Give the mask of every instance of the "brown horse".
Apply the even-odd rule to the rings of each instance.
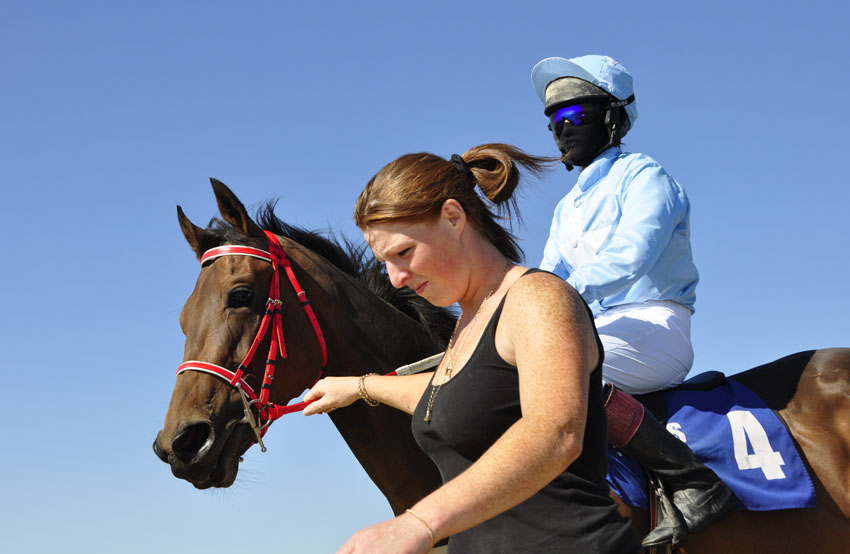
[[[341,246],[319,235],[288,226],[276,218],[270,205],[261,213],[259,225],[250,218],[241,202],[227,187],[213,179],[213,187],[224,222],[216,220],[205,230],[193,225],[178,206],[178,216],[183,233],[199,260],[206,251],[228,243],[263,250],[270,248],[262,228],[272,232],[285,251],[298,285],[289,286],[284,277],[280,281],[280,300],[286,357],[274,363],[277,379],[269,382],[270,407],[284,405],[310,387],[323,370],[323,340],[328,354],[324,375],[357,375],[370,371],[388,371],[443,350],[454,320],[450,312],[432,306],[405,290],[392,290],[379,264],[365,255],[364,248],[347,243]],[[263,321],[267,295],[273,279],[272,263],[247,255],[225,256],[203,263],[196,285],[179,318],[186,337],[184,361],[197,360],[230,370],[226,377],[192,370],[179,373],[162,430],[154,442],[155,453],[171,466],[173,474],[200,488],[227,487],[235,481],[240,457],[257,439],[243,407],[244,388],[260,389],[267,361],[256,356],[246,365],[242,379],[229,380],[252,347]],[[680,550],[687,554],[728,552],[771,553],[810,551],[831,553],[846,552],[850,533],[850,349],[832,349],[797,354],[734,376],[736,380],[754,390],[784,419],[803,454],[819,498],[814,509],[735,513],[688,540]],[[440,485],[439,473],[411,438],[409,416],[384,406],[376,409],[358,403],[330,415],[340,434],[397,514]],[[648,527],[646,513],[620,504],[642,536]],[[315,324],[301,307],[307,303],[297,287],[306,291],[315,314]],[[268,350],[273,332],[259,340],[259,353]],[[246,410],[264,421],[261,405]]]

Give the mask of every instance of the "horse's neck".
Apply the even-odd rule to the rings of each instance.
[[[345,409],[332,412],[331,418],[343,438],[363,468],[388,501],[395,515],[401,513],[442,484],[439,472],[414,441],[410,428],[410,417],[402,412],[386,406],[371,408],[361,401]]]
[[[329,358],[326,374],[330,376],[360,375],[373,372],[384,373],[437,352],[441,349],[418,323],[378,298],[357,281],[333,268],[314,267],[310,276],[326,282],[313,293],[313,306],[333,306],[333,313],[324,318],[333,324],[323,325],[328,347]],[[402,512],[442,483],[437,469],[415,443],[410,428],[410,417],[402,412],[385,406],[371,408],[360,401],[347,408],[333,412],[331,418],[341,435],[365,470],[386,497],[395,513]]]
[[[440,485],[440,476],[434,465],[419,448],[413,439],[410,428],[410,416],[389,407],[372,408],[359,401],[353,407],[333,413],[332,419],[343,438],[368,474],[389,501],[395,513],[400,513]],[[352,326],[345,334],[351,336],[345,346],[346,357],[340,367],[329,368],[329,373],[348,375],[359,375],[371,372],[384,373],[437,352],[440,348],[430,340],[423,329],[409,318],[384,303],[372,298],[356,310],[358,317],[340,326]],[[349,297],[349,301],[357,302],[357,298]]]
[[[360,375],[371,372],[385,373],[438,352],[442,349],[420,324],[379,298],[358,280],[327,263],[299,245],[295,244],[286,250],[291,250],[293,261],[297,261],[305,273],[305,279],[310,279],[312,283],[302,285],[304,289],[309,291],[318,317],[323,320],[322,327],[327,343],[329,358],[326,374],[332,376]]]
[[[373,297],[368,297],[364,303],[354,308],[354,313],[336,328],[340,333],[339,339],[344,345],[345,359],[339,358],[339,367],[334,367],[331,374],[346,375],[360,375],[373,372],[382,374],[395,370],[400,366],[412,363],[442,351],[444,346],[437,344],[419,323],[384,302]],[[356,302],[355,298],[349,297],[349,301]]]

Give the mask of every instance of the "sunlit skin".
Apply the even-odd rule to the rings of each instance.
[[[463,312],[451,353],[455,360],[453,376],[462,371],[502,298],[506,299],[495,337],[496,350],[504,360],[517,367],[523,415],[469,469],[411,507],[428,523],[438,540],[483,522],[528,498],[556,476],[580,455],[587,408],[586,403],[589,374],[599,361],[591,321],[579,297],[562,279],[547,273],[524,274],[527,268],[508,264],[508,260],[470,224],[460,204],[450,199],[445,202],[438,220],[422,223],[383,223],[369,228],[363,235],[378,258],[384,262],[394,287],[408,286],[434,304],[446,305],[458,302]],[[338,553],[425,553],[431,539],[423,523],[410,514],[404,514],[355,533]],[[401,377],[373,376],[364,381],[369,396],[411,414],[427,387],[431,373]],[[358,378],[323,378],[304,398],[313,401],[304,415],[326,412],[351,404],[359,398]],[[435,384],[447,380],[445,357],[434,377]],[[493,295],[481,306],[491,288]]]
[[[433,304],[441,306],[449,306],[457,302],[465,313],[478,307],[492,284],[493,275],[485,271],[471,272],[468,267],[484,268],[497,266],[496,275],[500,275],[507,261],[497,249],[474,229],[460,203],[451,198],[445,202],[437,219],[425,222],[384,222],[369,227],[364,233],[364,237],[378,260],[384,263],[393,286],[397,287],[408,286]]]
[[[442,217],[436,221],[427,223],[382,223],[369,228],[364,234],[377,259],[385,264],[387,273],[393,286],[399,288],[406,286],[410,288],[433,304],[443,306],[450,306],[456,300],[454,290],[464,285],[458,284],[459,278],[445,263],[445,258],[451,259],[463,253],[453,252],[447,256],[443,253],[453,242],[446,236],[457,235],[456,227]]]

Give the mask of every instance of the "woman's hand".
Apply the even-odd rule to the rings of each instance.
[[[408,512],[393,519],[362,529],[356,533],[338,550],[336,554],[425,554],[431,550],[431,535],[423,524]]]
[[[337,408],[348,406],[359,399],[359,377],[326,377],[317,382],[315,386],[305,395],[304,401],[311,402],[303,411],[304,415],[312,415],[322,413],[328,413]]]

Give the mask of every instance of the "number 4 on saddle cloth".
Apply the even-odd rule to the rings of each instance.
[[[816,503],[814,487],[787,428],[764,402],[746,387],[727,378],[721,372],[710,372],[698,376],[673,389],[643,396],[639,399],[665,424],[668,431],[688,445],[696,455],[724,481],[749,511],[760,511],[814,507]],[[609,447],[608,483],[622,500],[633,507],[648,509],[647,480],[639,465],[625,454]]]

